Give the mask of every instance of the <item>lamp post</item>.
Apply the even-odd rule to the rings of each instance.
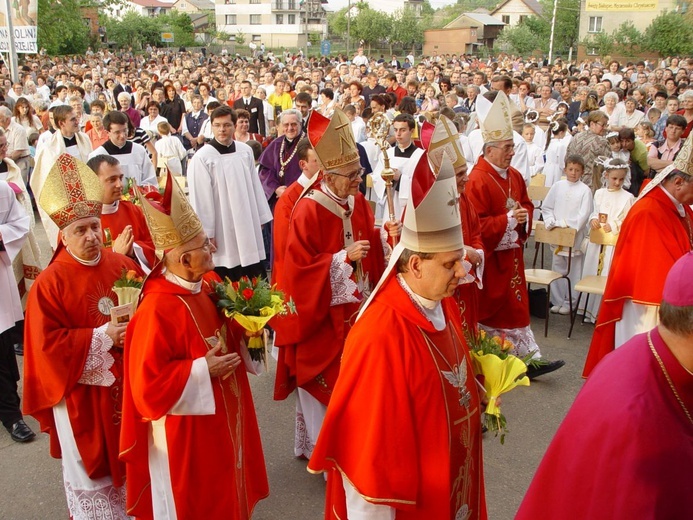
[[[351,9],[351,0],[348,1],[348,6],[346,14],[347,14],[347,40],[346,49],[347,59],[350,55],[350,31]]]
[[[554,37],[556,18],[557,8],[557,4],[558,0],[554,0],[552,20],[551,23],[550,44],[549,55],[549,66],[550,68],[553,60],[553,53]]]

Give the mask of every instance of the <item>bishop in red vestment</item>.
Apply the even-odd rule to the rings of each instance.
[[[284,351],[277,369],[275,398],[284,399],[298,387],[301,410],[310,407],[306,413],[315,418],[299,428],[307,429],[308,438],[300,452],[309,457],[338,374],[344,342],[360,305],[380,277],[385,267],[384,250],[388,247],[381,236],[381,230],[375,228],[374,216],[368,203],[358,189],[362,173],[358,153],[349,122],[341,110],[337,109],[331,120],[314,113],[308,123],[308,134],[323,167],[323,178],[296,203],[291,220],[284,256],[283,282],[286,293],[294,299],[298,311],[290,331],[285,327],[278,336]],[[296,421],[301,424],[303,412],[299,410]]]
[[[268,495],[268,486],[260,437],[249,384],[241,357],[242,329],[220,315],[210,295],[214,290],[208,281],[221,281],[212,271],[214,246],[207,237],[200,222],[173,177],[169,175],[163,205],[168,214],[160,212],[140,196],[157,250],[164,253],[162,262],[155,267],[145,283],[138,308],[129,329],[125,350],[125,375],[121,456],[127,467],[128,513],[140,520],[166,518],[218,520],[249,520],[258,501]]]
[[[690,518],[693,507],[691,484],[693,477],[693,327],[693,253],[688,253],[675,263],[666,280],[658,327],[636,336],[605,358],[593,371],[558,430],[543,459],[516,516],[517,520],[554,519],[622,520],[637,518],[678,519]]]
[[[50,455],[62,459],[68,509],[73,518],[88,518],[89,513],[98,510],[110,518],[125,520],[124,495],[124,469],[118,458],[122,402],[122,346],[126,325],[112,325],[110,310],[119,301],[112,290],[115,280],[121,277],[123,270],[140,270],[130,258],[102,249],[99,217],[101,209],[101,186],[95,174],[82,163],[67,154],[62,154],[46,178],[39,203],[61,231],[62,239],[49,266],[39,275],[28,297],[25,322],[24,413],[32,415],[39,421],[42,431],[50,434]]]
[[[649,308],[655,312],[661,298],[666,274],[672,265],[682,256],[693,249],[693,212],[689,206],[693,201],[693,169],[689,165],[692,136],[687,140],[678,157],[682,158],[681,170],[665,169],[644,190],[627,215],[622,225],[608,277],[596,326],[582,375],[587,378],[599,361],[623,342],[617,343],[617,331],[620,337],[627,337],[642,332],[643,325],[652,326],[656,324],[656,314],[653,323],[646,323],[646,319],[622,321],[626,305],[636,312]]]
[[[328,471],[326,519],[351,518],[356,511],[361,512],[360,518],[396,518],[400,520],[487,519],[483,477],[480,416],[482,408],[456,302],[451,297],[465,272],[463,265],[464,252],[453,170],[449,161],[444,161],[437,179],[422,202],[412,198],[406,209],[401,241],[394,250],[388,269],[347,338],[341,370],[318,441],[308,467],[313,472]],[[414,175],[415,185],[422,172],[430,174],[428,159],[424,154]],[[447,209],[451,200],[455,211]]]

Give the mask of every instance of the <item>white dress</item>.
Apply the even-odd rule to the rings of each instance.
[[[627,213],[635,201],[634,196],[623,189],[615,191],[610,191],[606,188],[601,188],[594,193],[594,209],[589,219],[599,219],[599,213],[607,214],[607,223],[611,226],[613,234],[618,235],[620,228]],[[585,257],[583,269],[583,276],[598,275],[599,258],[601,246],[589,242]],[[595,322],[601,302],[601,296],[590,295],[588,305],[585,309],[584,300],[581,304],[581,309],[585,311],[585,318]],[[612,262],[614,251],[614,246],[604,246],[603,266],[600,276],[607,276]]]
[[[551,187],[564,175],[567,146],[568,141],[564,139],[557,139],[553,138],[545,152],[545,163],[543,172],[546,176],[545,183],[545,187]]]

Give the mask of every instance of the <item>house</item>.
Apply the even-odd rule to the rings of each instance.
[[[678,0],[580,0],[579,41],[583,42],[592,35],[599,33],[610,34],[626,21],[631,21],[638,30],[644,31],[654,19],[665,11],[680,11]],[[597,50],[580,44],[578,48],[578,60],[596,56]]]
[[[379,0],[375,1],[365,1],[371,9],[383,12],[392,15],[396,12],[406,9],[414,9],[417,14],[420,14],[423,6],[423,0]],[[356,0],[352,1],[352,5],[357,4]]]
[[[495,40],[506,24],[500,20],[484,12],[469,12],[460,15],[441,29],[424,30],[424,40],[423,51],[424,55],[432,55],[434,51],[438,54],[457,54],[461,53],[474,54],[477,48],[483,46],[492,49]]]
[[[215,6],[213,0],[176,0],[171,5],[172,8],[180,12],[183,12],[191,15],[203,12],[214,12]]]
[[[254,44],[259,48],[263,43],[268,49],[287,48],[305,48],[311,34],[318,34],[321,40],[327,36],[327,16],[323,5],[327,0],[215,0],[215,16],[217,30],[227,33],[232,41],[236,41],[240,34],[244,38],[244,45]]]
[[[505,0],[493,9],[489,14],[494,17],[500,20],[508,26],[515,27],[526,18],[530,16],[542,17],[542,7],[537,0]]]
[[[143,16],[154,17],[165,14],[171,10],[173,4],[170,2],[163,2],[159,0],[124,0],[121,2],[105,5],[103,9],[109,17],[120,20],[129,12],[134,12]]]

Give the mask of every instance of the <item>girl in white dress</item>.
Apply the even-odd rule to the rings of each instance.
[[[538,146],[534,141],[536,133],[535,125],[526,122],[523,126],[522,137],[524,138],[527,148],[528,163],[530,170],[530,177],[534,177],[544,166],[543,152],[542,147]]]
[[[623,188],[627,177],[629,168],[627,163],[621,159],[600,157],[599,160],[604,169],[603,176],[607,186],[597,190],[594,195],[594,210],[590,218],[589,225],[590,229],[597,229],[601,227],[608,233],[618,234],[627,213],[635,201],[634,196]],[[598,274],[599,260],[602,246],[590,242],[586,252],[583,270],[583,277]],[[595,323],[602,297],[591,294],[585,312],[585,321]],[[602,271],[600,276],[607,276],[614,253],[614,246],[604,246]],[[580,306],[584,308],[584,302]]]
[[[568,129],[566,122],[556,120],[550,123],[547,132],[547,141],[544,153],[545,164],[543,171],[546,177],[545,186],[550,187],[558,181],[564,175],[565,165],[565,159],[568,141],[565,139]]]

